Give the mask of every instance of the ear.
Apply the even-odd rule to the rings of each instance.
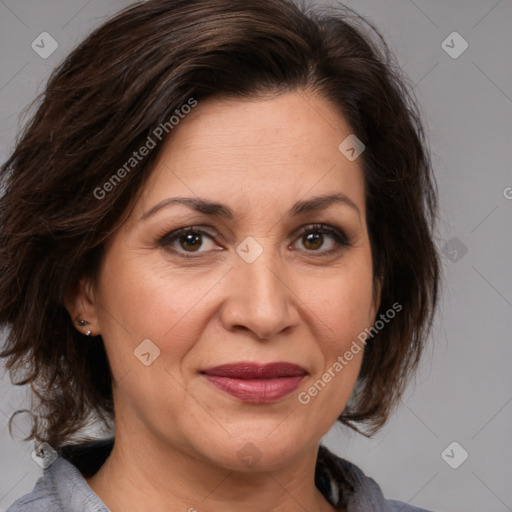
[[[100,335],[98,318],[93,286],[90,279],[84,277],[78,281],[75,285],[68,290],[64,299],[64,305],[70,315],[73,325],[80,333],[85,334],[90,330],[92,336]],[[79,320],[87,321],[87,324],[82,326],[78,325]]]

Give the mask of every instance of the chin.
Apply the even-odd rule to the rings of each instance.
[[[244,434],[239,436],[233,435],[228,441],[227,445],[218,444],[212,452],[212,445],[208,444],[208,453],[207,457],[215,463],[230,471],[245,472],[276,471],[292,463],[303,454],[309,445],[301,432],[275,432],[269,436],[270,432],[277,426],[274,422],[274,427],[260,430],[258,434],[250,435]]]

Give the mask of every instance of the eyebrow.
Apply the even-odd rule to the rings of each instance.
[[[176,197],[162,200],[152,207],[141,216],[139,221],[144,220],[153,215],[162,208],[177,204],[181,204],[189,207],[200,213],[221,218],[230,219],[234,217],[233,211],[226,205],[201,198]],[[309,199],[296,202],[289,210],[287,214],[291,217],[324,210],[334,204],[339,204],[347,206],[356,211],[359,217],[362,216],[358,207],[347,195],[340,193],[318,196]]]

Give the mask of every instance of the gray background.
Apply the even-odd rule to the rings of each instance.
[[[345,2],[379,27],[413,84],[425,116],[440,191],[441,221],[438,244],[444,250],[443,263],[446,279],[441,305],[424,363],[397,412],[385,428],[371,440],[335,426],[323,441],[334,451],[357,464],[380,484],[385,495],[440,512],[512,511],[512,372],[508,369],[512,360],[512,273],[509,267],[511,261],[512,175],[509,164],[512,160],[512,68],[510,58],[512,38],[512,2],[508,0],[432,0],[363,0]],[[122,0],[43,0],[0,0],[0,158],[3,162],[12,150],[22,108],[40,92],[52,68],[94,27],[129,2]],[[12,387],[6,374],[0,382],[0,510],[4,510],[18,497],[30,491],[42,470],[31,458],[32,444],[12,440],[7,430],[7,417],[15,410],[29,404],[25,390]],[[60,46],[51,56],[44,60],[30,47],[33,40],[42,32],[49,32]],[[452,58],[440,44],[455,30],[470,46],[457,58]],[[461,40],[450,38],[446,42],[452,52],[461,50]],[[456,465],[465,449],[470,456],[455,470],[445,460]],[[461,446],[445,452],[444,460],[441,454],[454,440]],[[21,419],[17,422],[21,431],[25,428]]]

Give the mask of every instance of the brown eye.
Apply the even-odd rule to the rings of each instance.
[[[221,249],[217,244],[215,244],[213,239],[215,235],[208,233],[204,230],[192,227],[186,227],[167,234],[159,240],[159,245],[170,251],[178,254],[184,257],[188,257],[188,255],[195,253],[201,254]]]
[[[315,252],[321,255],[333,253],[345,247],[350,246],[350,244],[345,235],[337,229],[321,224],[306,226],[299,234],[299,238],[296,243],[300,242],[305,250],[312,253]]]
[[[306,248],[311,250],[315,250],[321,247],[323,243],[323,234],[319,233],[310,233],[302,237],[303,243]]]
[[[180,247],[188,251],[189,250],[195,251],[201,247],[202,243],[201,235],[194,233],[188,233],[188,234],[180,236],[178,240]]]

